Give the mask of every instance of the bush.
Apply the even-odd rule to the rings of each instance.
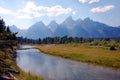
[[[116,49],[113,45],[112,47],[111,45],[110,50],[116,50]]]

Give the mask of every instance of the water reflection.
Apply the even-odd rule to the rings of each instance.
[[[29,71],[38,75],[40,75],[44,77],[45,79],[50,80],[120,80],[120,71],[109,69],[104,68],[95,66],[93,66],[86,64],[78,62],[67,60],[56,57],[50,56],[42,53],[38,50],[33,48],[35,47],[32,46],[24,46],[21,48],[30,48],[32,49],[21,50],[17,50],[17,55],[18,55],[17,59],[17,63],[20,68],[27,72],[29,72]]]

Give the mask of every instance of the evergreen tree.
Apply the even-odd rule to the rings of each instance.
[[[38,42],[38,44],[41,44],[41,39],[39,37]]]
[[[5,30],[6,28],[5,23],[2,18],[1,20],[0,18],[0,32],[6,31]]]
[[[9,27],[9,25],[6,30],[7,32],[11,33],[11,31]]]

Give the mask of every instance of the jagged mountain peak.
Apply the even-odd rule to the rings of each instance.
[[[48,26],[48,29],[49,27],[51,31],[54,32],[58,26],[58,23],[57,25],[56,21],[53,20],[53,22],[52,20]]]
[[[57,24],[55,25],[59,24],[54,20],[50,22],[49,25],[53,24]]]
[[[13,32],[17,32],[16,31],[18,32],[20,29],[16,27],[18,26],[14,25],[11,25],[13,26],[9,26],[11,31]]]
[[[90,17],[86,17],[84,20],[91,20]]]
[[[45,25],[42,21],[36,23],[34,24],[41,25],[45,26]]]
[[[16,27],[17,29],[16,25],[11,25],[12,27]]]
[[[61,26],[65,26],[69,29],[75,28],[74,27],[74,26],[76,23],[75,19],[74,21],[72,17],[73,16],[69,16],[69,18],[68,16],[62,24],[61,22]]]
[[[40,28],[44,29],[46,27],[44,23],[41,21],[39,22],[37,22],[31,26],[30,26],[28,30],[33,29],[33,30],[36,29],[40,29]]]
[[[93,21],[88,17],[83,20],[84,21]]]
[[[72,16],[69,16],[65,19],[68,20],[73,20]]]
[[[74,22],[73,18],[71,17],[73,16],[68,16],[70,17],[67,17],[63,23],[66,22]]]

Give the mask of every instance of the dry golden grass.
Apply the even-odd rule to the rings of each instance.
[[[67,44],[65,45],[36,45],[36,48],[40,49],[42,52],[52,55],[59,56],[65,58],[74,60],[84,62],[95,64],[104,66],[116,68],[120,68],[120,50],[112,51],[111,51],[107,49],[92,47],[88,47],[79,45],[73,46],[69,44],[67,46]]]

